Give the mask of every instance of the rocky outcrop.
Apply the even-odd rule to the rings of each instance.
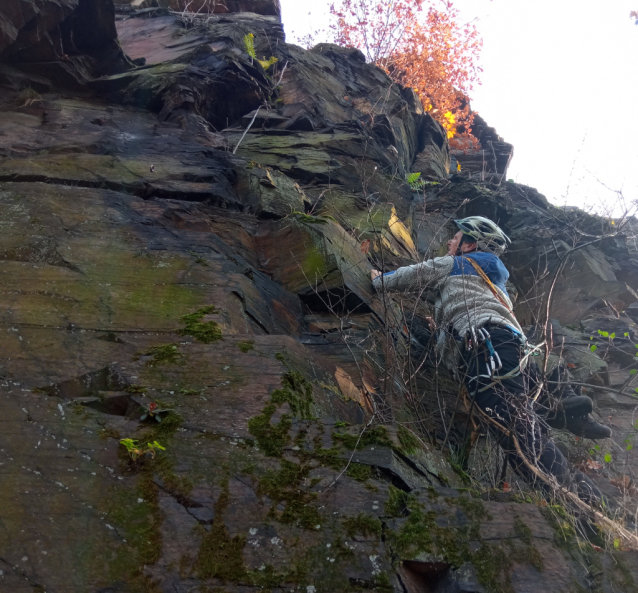
[[[60,57],[63,53],[60,26],[72,13],[78,4],[77,0],[43,0],[37,3],[20,0],[5,2],[0,10],[0,55],[11,55],[30,48],[32,56]]]
[[[551,290],[552,344],[596,399],[599,414],[613,417],[616,445],[626,447],[633,399],[625,393],[636,329],[630,317],[637,255],[607,221],[554,208],[533,189],[502,181],[508,148],[488,129],[479,136],[495,153],[491,179],[449,174],[451,159],[445,132],[422,109],[413,92],[399,87],[355,50],[325,44],[308,51],[286,43],[275,2],[225,3],[232,12],[197,20],[157,9],[113,13],[109,1],[53,2],[29,3],[35,14],[1,8],[4,51],[0,56],[0,274],[1,489],[0,589],[15,592],[303,591],[500,592],[631,591],[638,574],[638,555],[618,549],[605,553],[583,546],[561,508],[534,503],[519,494],[465,487],[467,478],[439,448],[454,406],[457,388],[428,358],[413,358],[427,350],[429,331],[422,319],[428,301],[388,300],[374,293],[368,279],[371,266],[391,267],[435,253],[445,241],[449,218],[478,213],[497,219],[516,242],[507,259],[519,297],[517,311],[534,332],[538,307]],[[602,352],[607,328],[626,341],[605,361],[590,347],[594,340]],[[278,60],[266,68],[244,52],[244,37],[254,33],[257,57]],[[404,180],[414,170],[428,183],[417,193]],[[629,487],[623,491],[599,477],[613,498],[631,500]],[[566,451],[579,463],[579,444],[561,436]],[[416,366],[404,375],[396,370],[399,358]],[[459,445],[454,424],[450,444]]]
[[[251,13],[255,14],[281,17],[281,8],[279,0],[115,0],[116,6],[135,10],[158,7],[163,8],[169,8],[173,10],[205,15],[214,14],[239,13]]]
[[[80,90],[87,82],[97,76],[122,72],[134,66],[119,47],[114,19],[114,7],[111,0],[38,0],[34,1],[8,0],[0,8],[0,62],[19,66],[20,72],[29,74],[31,78],[23,79],[3,66],[0,70],[0,80],[15,88],[32,88],[39,91],[50,88],[50,81],[55,80],[76,91]]]
[[[508,167],[514,154],[514,147],[499,136],[495,129],[489,126],[480,115],[474,113],[474,120],[472,128],[472,132],[478,141],[479,146],[466,150],[454,150],[453,153],[458,162],[462,165],[462,170],[470,180],[478,182],[488,182],[498,185],[506,179]]]

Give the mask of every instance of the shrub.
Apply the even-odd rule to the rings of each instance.
[[[340,0],[339,5],[331,4],[331,14],[337,19],[333,27],[336,43],[361,49],[369,61],[384,69],[396,82],[415,89],[425,108],[447,131],[449,139],[458,134],[470,135],[472,120],[468,97],[479,77],[478,57],[483,44],[473,23],[461,24],[459,12],[450,1],[424,0]]]

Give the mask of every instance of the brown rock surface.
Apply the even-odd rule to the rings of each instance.
[[[441,375],[434,390],[428,381],[435,371],[428,358],[416,379],[422,397],[415,407],[401,375],[382,371],[395,354],[423,347],[415,325],[410,333],[400,303],[373,294],[368,275],[382,249],[387,268],[434,253],[444,239],[439,223],[457,211],[495,216],[521,245],[508,262],[521,292],[527,286],[531,254],[550,230],[573,220],[557,219],[543,197],[521,186],[477,184],[447,175],[450,149],[436,124],[421,110],[412,92],[397,86],[355,51],[324,44],[309,52],[285,43],[275,3],[227,3],[230,10],[261,12],[221,14],[202,23],[155,10],[123,13],[116,24],[124,47],[139,68],[115,51],[115,24],[111,2],[40,3],[35,21],[13,0],[0,8],[0,206],[0,476],[0,591],[66,593],[356,591],[434,592],[631,591],[638,576],[638,557],[632,552],[597,553],[580,544],[561,510],[500,492],[463,492],[463,480],[424,429],[429,397],[440,397],[451,410],[456,389]],[[635,257],[620,237],[583,251],[581,268],[557,285],[556,328],[574,312],[559,303],[578,294],[578,319],[599,311],[582,329],[612,321],[597,308],[601,301],[634,302]],[[579,368],[581,380],[619,387],[621,357],[605,363],[595,369]],[[415,166],[437,183],[416,197],[403,179]],[[280,60],[267,71],[243,52],[243,37],[253,31],[258,55]],[[628,410],[627,396],[596,392],[601,413]],[[49,51],[70,27],[77,33],[69,60]],[[617,445],[633,427],[619,413]],[[129,455],[119,440],[133,438],[142,454]],[[618,332],[632,331],[626,317],[615,320]],[[574,330],[574,361],[585,334]],[[21,33],[29,16],[33,37]]]

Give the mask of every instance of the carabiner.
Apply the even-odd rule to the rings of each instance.
[[[496,371],[498,371],[502,370],[503,366],[502,362],[498,353],[494,349],[494,357],[496,358],[498,365],[496,369]]]

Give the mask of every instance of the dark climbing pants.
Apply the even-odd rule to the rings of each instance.
[[[470,399],[491,421],[486,422],[506,453],[510,464],[516,473],[533,486],[545,486],[521,457],[508,433],[514,434],[527,463],[544,473],[552,475],[561,486],[571,489],[574,485],[580,498],[588,502],[600,499],[600,493],[595,485],[581,472],[573,471],[563,455],[550,438],[548,428],[534,410],[532,399],[536,391],[537,381],[540,372],[532,360],[527,370],[492,384],[495,380],[489,377],[489,351],[484,344],[463,353],[467,388]],[[500,357],[503,367],[497,374],[503,376],[517,369],[524,355],[523,346],[512,330],[501,326],[486,326],[494,349]]]

